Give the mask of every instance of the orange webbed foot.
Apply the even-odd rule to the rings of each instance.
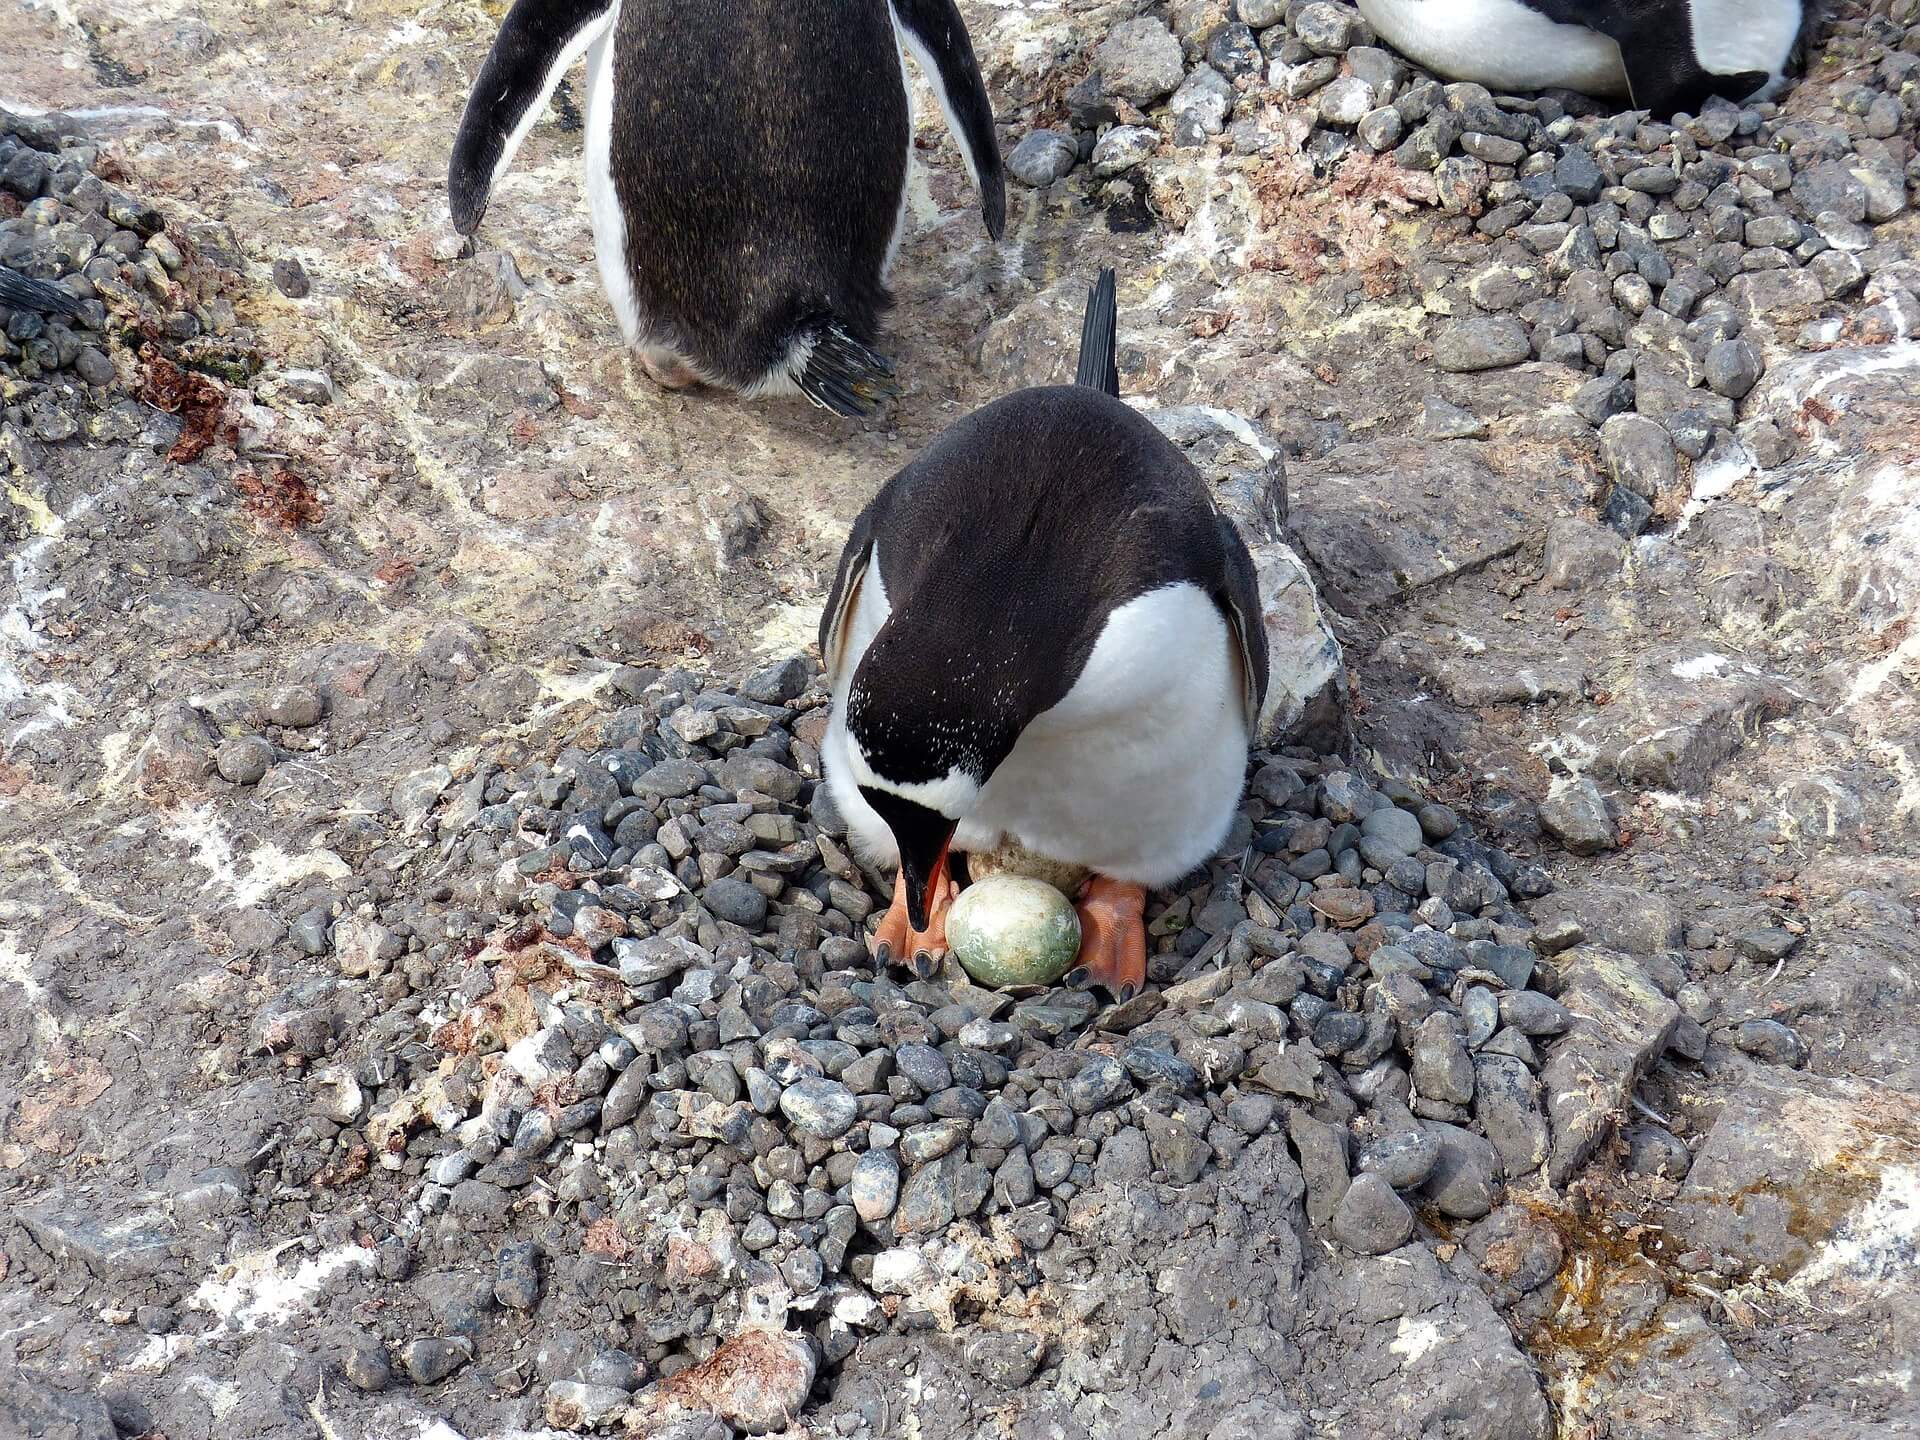
[[[1146,979],[1145,888],[1096,875],[1089,881],[1076,906],[1081,921],[1082,941],[1077,965],[1066,977],[1069,984],[1084,988],[1098,985],[1104,988],[1121,1004],[1142,991]]]
[[[959,890],[943,860],[929,896],[927,928],[920,931],[913,930],[908,910],[904,877],[897,877],[891,906],[870,938],[871,952],[879,966],[895,964],[911,968],[919,978],[929,978],[939,972],[948,949],[945,931],[946,917]]]

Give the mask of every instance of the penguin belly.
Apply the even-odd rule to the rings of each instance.
[[[1519,0],[1357,0],[1363,16],[1384,40],[1418,63],[1446,78],[1476,82],[1495,90],[1562,88],[1602,97],[1625,98],[1629,90],[1620,48],[1612,39],[1584,26],[1553,22]]]
[[[1148,888],[1169,884],[1211,856],[1225,837],[1242,792],[1250,737],[1232,637],[1216,602],[1195,585],[1183,583],[1150,592],[1118,607],[1109,617],[1080,675],[1064,699],[1029,723],[1011,753],[990,778],[953,842],[961,851],[990,850],[1009,842],[1047,859]]]

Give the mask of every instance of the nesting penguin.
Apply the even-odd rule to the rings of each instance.
[[[961,857],[1017,850],[1086,879],[1078,895],[1083,944],[1072,980],[1128,997],[1145,982],[1144,892],[1189,872],[1219,847],[1235,814],[1268,678],[1266,642],[1253,563],[1236,529],[1215,508],[1200,474],[1152,424],[1118,399],[1114,274],[1103,271],[1088,303],[1075,384],[1019,390],[960,420],[885,485],[852,526],[821,623],[821,646],[835,701],[822,752],[830,794],[858,850],[875,863],[900,867],[892,905],[872,940],[876,956],[929,972],[945,952],[944,916],[957,891]]]
[[[891,301],[884,281],[900,241],[913,136],[902,42],[933,85],[980,193],[986,228],[996,240],[1004,231],[1004,182],[987,95],[963,20],[949,0],[515,0],[474,85],[449,165],[450,202],[455,228],[470,236],[478,227],[491,192],[571,64],[586,57],[586,173],[599,271],[625,338],[654,379],[673,388],[704,381],[753,395],[795,393],[842,414],[866,414],[891,387],[892,365],[874,349],[879,315]]]
[[[1450,79],[1474,81],[1500,91],[1562,88],[1626,102],[1663,118],[1682,111],[1696,114],[1709,95],[1740,102],[1779,90],[1810,19],[1811,0],[1357,0],[1362,13],[1381,38],[1421,64]]]

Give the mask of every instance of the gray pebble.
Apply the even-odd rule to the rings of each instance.
[[[1754,1019],[1741,1023],[1733,1032],[1734,1044],[1744,1052],[1772,1064],[1798,1068],[1806,1063],[1809,1053],[1806,1043],[1791,1029],[1780,1022],[1768,1019]]]
[[[1362,1255],[1382,1255],[1399,1248],[1411,1237],[1414,1227],[1414,1214],[1383,1175],[1363,1174],[1348,1187],[1332,1217],[1332,1233],[1342,1244]]]
[[[1423,1130],[1413,1129],[1385,1135],[1367,1144],[1360,1153],[1358,1168],[1362,1174],[1377,1174],[1395,1189],[1410,1189],[1421,1185],[1431,1173],[1439,1157],[1440,1145],[1437,1138]]]
[[[275,756],[273,745],[262,736],[253,735],[237,737],[224,741],[216,751],[215,764],[222,777],[231,783],[250,786],[258,783],[272,766]]]
[[[420,1338],[410,1342],[403,1351],[403,1363],[414,1384],[433,1385],[445,1380],[474,1357],[474,1344],[464,1336]]]
[[[1071,136],[1058,131],[1042,129],[1031,132],[1020,141],[1007,156],[1007,168],[1017,179],[1030,186],[1042,188],[1066,177],[1078,161],[1078,149]]]
[[[858,1102],[852,1092],[836,1081],[815,1077],[800,1079],[785,1090],[780,1097],[780,1109],[795,1128],[807,1135],[822,1139],[834,1139],[846,1133],[858,1117]]]

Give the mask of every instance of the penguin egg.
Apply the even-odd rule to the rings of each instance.
[[[1078,954],[1081,937],[1078,915],[1064,894],[1044,881],[1010,873],[996,873],[976,881],[963,890],[948,912],[945,930],[949,947],[961,966],[977,982],[986,986],[1044,985],[1053,983],[1072,965]]]

